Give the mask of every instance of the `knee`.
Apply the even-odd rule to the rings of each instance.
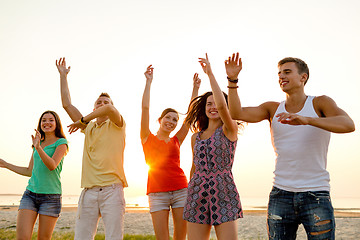
[[[315,224],[315,227],[319,229],[318,231],[312,231],[311,230],[310,235],[315,236],[323,235],[324,234],[329,233],[334,230],[334,225],[333,225],[331,220],[322,220],[324,221],[320,221]]]

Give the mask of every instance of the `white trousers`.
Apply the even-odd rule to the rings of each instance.
[[[121,183],[119,184],[114,184],[103,187],[96,187],[85,189],[83,189],[79,199],[77,217],[75,227],[75,240],[93,240],[95,236],[99,219],[102,216],[105,227],[105,240],[123,240],[124,225],[125,203],[123,187]]]

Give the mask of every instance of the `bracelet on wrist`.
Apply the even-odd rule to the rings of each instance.
[[[85,122],[82,116],[79,120],[79,121],[82,125],[86,126],[89,122]]]
[[[232,89],[237,89],[239,87],[237,86],[227,86],[227,88]]]
[[[238,83],[238,78],[236,79],[232,79],[227,76],[228,81],[232,83]]]

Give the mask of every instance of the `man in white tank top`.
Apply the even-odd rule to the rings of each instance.
[[[282,102],[266,102],[256,107],[242,107],[237,91],[238,75],[242,68],[242,63],[238,52],[224,61],[229,82],[229,106],[231,115],[233,119],[254,123],[266,120],[270,121],[272,141],[277,158],[274,174],[274,185],[270,195],[268,209],[268,233],[269,239],[282,239],[287,240],[296,239],[296,234],[299,224],[303,224],[309,239],[335,239],[335,224],[334,213],[330,198],[329,174],[326,169],[328,146],[331,132],[338,133],[346,133],[354,131],[355,127],[353,122],[346,112],[339,108],[331,98],[326,96],[307,96],[304,92],[304,87],[309,77],[309,70],[305,62],[296,58],[284,58],[278,64],[279,85],[286,96],[286,100]]]

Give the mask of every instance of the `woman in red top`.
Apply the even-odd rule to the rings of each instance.
[[[149,203],[155,234],[157,239],[169,240],[169,231],[168,222],[170,206],[172,211],[174,226],[174,231],[173,240],[185,240],[187,230],[186,225],[186,221],[182,219],[184,205],[186,200],[187,189],[187,180],[183,171],[180,167],[180,146],[188,133],[189,125],[183,124],[180,130],[171,138],[170,133],[176,128],[179,118],[177,111],[170,108],[164,110],[159,119],[160,127],[155,136],[151,133],[149,127],[149,113],[150,89],[153,77],[153,68],[150,64],[145,73],[146,83],[143,95],[142,104],[141,130],[140,134],[146,161],[150,168],[148,174],[147,194],[149,197]],[[201,81],[196,73],[193,79],[194,83],[193,86],[192,99],[197,96]]]

